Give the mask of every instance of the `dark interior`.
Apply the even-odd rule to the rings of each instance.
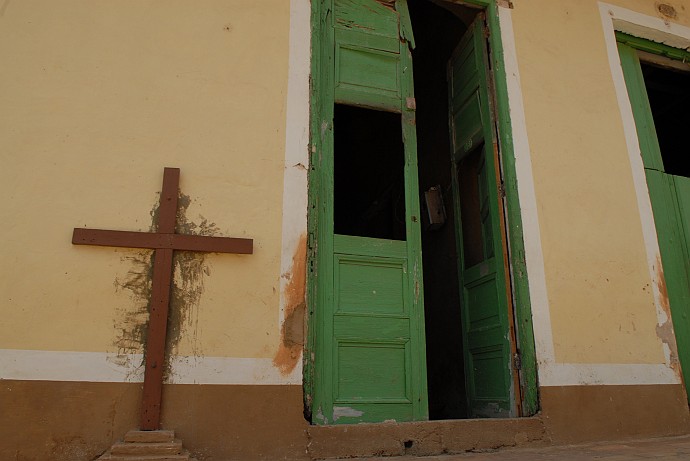
[[[429,231],[422,220],[422,252],[423,256],[428,394],[430,420],[467,418],[458,271],[458,263],[451,184],[451,164],[448,116],[448,85],[446,79],[446,66],[450,56],[479,10],[434,0],[408,0],[416,43],[413,54],[420,198],[423,204],[424,192],[433,186],[440,186],[445,204],[447,219],[445,225]],[[337,234],[401,240],[405,240],[405,198],[403,178],[404,156],[400,114],[336,104],[334,114],[335,171],[334,176],[334,227]]]
[[[690,126],[690,112],[688,108],[690,101],[690,73],[649,64],[642,62],[642,70],[652,112],[665,172],[674,175],[690,177],[690,148],[688,148],[688,130]]]
[[[334,229],[336,234],[397,240],[406,240],[405,222],[404,165],[404,152],[400,114],[386,112],[339,104],[335,104],[334,111]]]
[[[428,396],[430,420],[467,418],[461,321],[456,242],[451,184],[451,153],[448,117],[448,85],[446,77],[447,62],[478,10],[451,4],[426,0],[408,0],[416,44],[413,54],[417,116],[418,159],[420,194],[434,186],[440,186],[445,204],[447,219],[443,226],[435,230],[426,230],[422,220],[422,250],[423,254]]]

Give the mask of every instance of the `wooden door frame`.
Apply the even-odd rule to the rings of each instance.
[[[504,202],[504,212],[508,234],[510,273],[518,347],[520,351],[520,376],[522,393],[521,416],[530,416],[538,411],[537,369],[531,305],[525,256],[522,219],[519,200],[507,82],[497,3],[491,0],[467,0],[465,4],[485,9],[489,35],[488,39],[494,76],[495,105],[503,180]],[[314,351],[323,350],[324,344],[316,344],[317,338],[315,331],[323,321],[318,305],[324,301],[317,289],[317,278],[325,275],[317,270],[318,259],[317,248],[329,252],[322,244],[327,242],[323,235],[325,226],[319,226],[324,204],[320,178],[324,172],[320,171],[318,159],[324,152],[328,152],[334,148],[324,133],[333,127],[321,126],[323,115],[332,112],[332,98],[334,75],[328,71],[334,60],[332,48],[325,45],[333,43],[332,28],[327,22],[332,16],[334,0],[311,0],[311,29],[310,128],[308,182],[309,186],[308,205],[307,326],[307,339],[303,356],[305,416],[310,420],[315,378],[320,371],[314,362]]]

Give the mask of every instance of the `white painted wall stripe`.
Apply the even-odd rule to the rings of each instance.
[[[309,131],[309,81],[310,69],[311,13],[309,0],[290,0],[289,65],[287,96],[285,155],[283,194],[282,237],[279,324],[284,322],[286,305],[285,290],[290,282],[293,259],[301,237],[307,234],[308,180],[309,157],[308,153]],[[301,374],[302,362],[299,358],[297,368]]]
[[[89,352],[59,351],[47,351],[3,349],[0,352],[0,379],[27,380],[78,381],[107,382],[143,382],[142,354],[135,354],[123,355]]]
[[[0,380],[36,380],[59,381],[114,382],[125,382],[138,383],[143,382],[142,354],[119,355],[112,353],[61,351],[48,351],[0,349]],[[172,384],[213,384],[236,385],[276,385],[301,384],[302,379],[301,369],[295,369],[290,375],[282,376],[271,360],[266,358],[258,359],[245,358],[173,356],[171,360],[171,374],[165,383]]]
[[[0,380],[29,380],[142,383],[143,378],[142,354],[121,355],[92,352],[15,350],[5,349],[0,351]],[[274,366],[271,359],[228,358],[220,357],[196,357],[174,356],[172,360],[172,373],[165,383],[172,384],[260,385],[300,385],[302,381],[301,370],[295,369],[289,376],[282,376]],[[540,379],[551,386],[613,384],[660,384],[677,382],[674,371],[663,364],[653,365],[579,364],[551,364],[546,367],[540,367]]]
[[[646,385],[675,384],[680,383],[674,370],[664,364],[566,364],[552,363],[545,367],[540,367],[539,376],[542,385],[549,386],[594,385]]]
[[[172,373],[168,382],[172,384],[210,384],[237,385],[241,384],[252,385],[286,385],[293,384],[302,385],[302,369],[299,365],[288,375],[281,375],[279,369],[274,366],[272,359],[231,358],[221,357],[190,357],[174,356],[172,360]]]

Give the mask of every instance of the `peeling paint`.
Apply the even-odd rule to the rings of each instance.
[[[364,412],[350,407],[346,407],[334,406],[333,409],[333,420],[336,421],[342,417],[358,417],[363,416]]]
[[[657,255],[656,260],[656,264],[657,286],[659,293],[659,299],[662,309],[670,316],[670,305],[668,295],[667,287],[664,274],[660,255]]]
[[[659,303],[662,310],[665,315],[663,319],[660,319],[656,327],[656,333],[658,338],[662,341],[670,366],[676,373],[680,373],[679,360],[677,352],[676,338],[674,333],[667,287],[660,256],[657,254],[656,263],[656,274],[657,286],[659,294]]]
[[[666,20],[669,19],[677,19],[677,12],[673,5],[666,3],[655,2],[656,10],[661,14],[662,18]]]
[[[282,276],[290,278],[284,289],[285,315],[281,330],[281,342],[278,350],[273,360],[274,365],[279,368],[281,374],[286,375],[292,372],[299,362],[305,339],[305,321],[306,305],[305,301],[306,277],[307,235],[302,234],[292,259],[291,270]]]
[[[321,422],[321,423],[326,425],[329,423],[327,418],[324,417],[321,406],[319,407],[317,412],[315,416],[315,420]]]

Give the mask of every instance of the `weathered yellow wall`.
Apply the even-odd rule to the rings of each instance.
[[[71,246],[71,229],[76,226],[148,231],[164,165],[182,168],[181,192],[192,199],[185,216],[200,227],[204,218],[216,224],[216,235],[254,237],[254,256],[210,255],[203,262],[189,261],[187,274],[177,275],[194,300],[180,321],[183,333],[173,352],[184,355],[272,358],[278,349],[282,195],[288,56],[289,1],[218,0],[203,3],[147,1],[103,2],[34,0],[0,4],[0,62],[13,64],[0,66],[0,187],[5,198],[1,208],[4,265],[0,269],[3,320],[0,324],[0,348],[114,352],[142,352],[141,338],[127,334],[145,321],[144,300],[126,287],[139,288],[146,252]],[[656,321],[637,203],[596,0],[513,0],[512,16],[538,207],[556,359],[566,363],[660,363],[665,359],[654,329]],[[654,0],[610,0],[613,4],[658,17]],[[690,25],[690,1],[668,0],[678,11],[677,23]]]
[[[537,202],[556,362],[565,363],[664,363],[662,344],[655,331],[657,321],[639,211],[622,123],[607,54],[598,2],[594,0],[563,1],[545,0],[516,0],[512,13]],[[659,16],[653,0],[615,0],[611,3],[655,17]],[[679,12],[675,22],[690,25],[690,2],[686,0],[668,0]]]
[[[0,3],[0,174],[3,263],[0,269],[1,303],[0,348],[114,352],[142,352],[141,343],[127,341],[123,334],[145,321],[141,299],[118,285],[132,280],[134,288],[143,286],[133,276],[143,270],[131,260],[146,253],[70,245],[73,226],[128,230],[148,230],[165,166],[181,167],[181,191],[192,199],[186,215],[190,222],[200,226],[204,216],[217,227],[216,235],[255,238],[255,255],[209,255],[203,265],[188,264],[188,294],[201,289],[201,296],[184,315],[182,338],[173,352],[185,355],[273,358],[280,340],[278,324],[283,170],[288,53],[289,2],[282,0],[209,0],[201,4],[185,1],[114,1],[110,2],[37,0]]]
[[[623,7],[649,16],[656,17],[666,20],[668,18],[661,14],[658,9],[658,5],[662,4],[672,6],[675,10],[677,14],[672,20],[674,23],[686,26],[690,26],[690,2],[686,0],[607,0],[606,3]]]

